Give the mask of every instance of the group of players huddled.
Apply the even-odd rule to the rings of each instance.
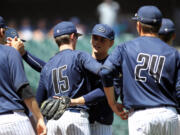
[[[109,56],[108,51],[113,45],[115,38],[115,34],[112,28],[105,24],[96,24],[92,29],[90,42],[92,47],[92,55],[82,51],[75,50],[78,37],[83,34],[78,33],[75,25],[71,22],[67,21],[63,21],[54,26],[53,33],[54,39],[60,51],[52,57],[47,63],[33,55],[24,48],[24,41],[20,39],[16,30],[7,26],[2,16],[0,19],[0,52],[1,56],[0,61],[1,64],[0,69],[1,76],[0,77],[0,135],[32,135],[36,134],[41,135],[112,135],[113,111],[124,120],[128,120],[129,135],[179,135],[178,111],[180,99],[180,54],[175,48],[171,46],[175,36],[175,27],[173,22],[167,18],[163,18],[161,11],[156,6],[148,5],[141,7],[132,19],[136,21],[136,27],[139,37],[127,42],[121,44],[116,47]],[[57,120],[45,120],[42,115],[39,108],[44,101],[50,98],[53,99],[55,95],[56,97],[67,96],[71,98],[71,103],[62,116]],[[40,72],[40,76],[39,85],[35,96],[33,93],[25,75],[22,58],[35,70]],[[29,118],[32,112],[36,127],[34,130]],[[117,103],[120,96],[121,103]]]

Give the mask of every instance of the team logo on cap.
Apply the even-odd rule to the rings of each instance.
[[[101,26],[97,28],[98,31],[102,33],[105,33],[106,31],[107,30],[103,27]]]
[[[60,33],[60,30],[58,28],[56,32],[59,33]]]
[[[168,30],[168,28],[163,29],[167,32]]]
[[[14,31],[12,31],[11,34],[14,38],[16,36],[16,32]]]
[[[153,22],[156,23],[158,21],[155,19],[153,19]]]

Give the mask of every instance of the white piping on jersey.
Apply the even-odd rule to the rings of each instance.
[[[28,57],[33,61],[42,69],[43,67],[36,61],[29,55],[27,54]]]

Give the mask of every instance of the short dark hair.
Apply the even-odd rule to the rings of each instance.
[[[65,34],[67,35],[63,35],[61,36],[55,37],[55,42],[57,43],[58,47],[63,44],[69,44],[70,42],[70,35],[69,35]]]
[[[172,38],[175,33],[173,32],[171,32],[167,34],[159,34],[159,37],[165,42],[169,42]]]
[[[140,22],[142,30],[144,33],[158,33],[160,28],[161,24],[152,25],[146,24]]]

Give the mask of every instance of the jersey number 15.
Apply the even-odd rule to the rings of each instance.
[[[65,76],[63,75],[63,71],[67,69],[67,65],[63,65],[65,66],[62,66],[56,69],[53,69],[52,72],[53,88],[54,87],[55,94],[57,94],[65,92],[69,90],[69,81],[68,76]]]
[[[148,71],[148,74],[154,78],[156,83],[157,82],[160,83],[161,76],[163,69],[165,61],[165,56],[152,55],[152,56],[148,54],[143,53],[139,53],[137,58],[137,62],[141,64],[137,64],[134,71],[135,76],[135,80],[139,81],[146,82],[147,78],[146,76],[141,76],[141,72],[144,71]]]

